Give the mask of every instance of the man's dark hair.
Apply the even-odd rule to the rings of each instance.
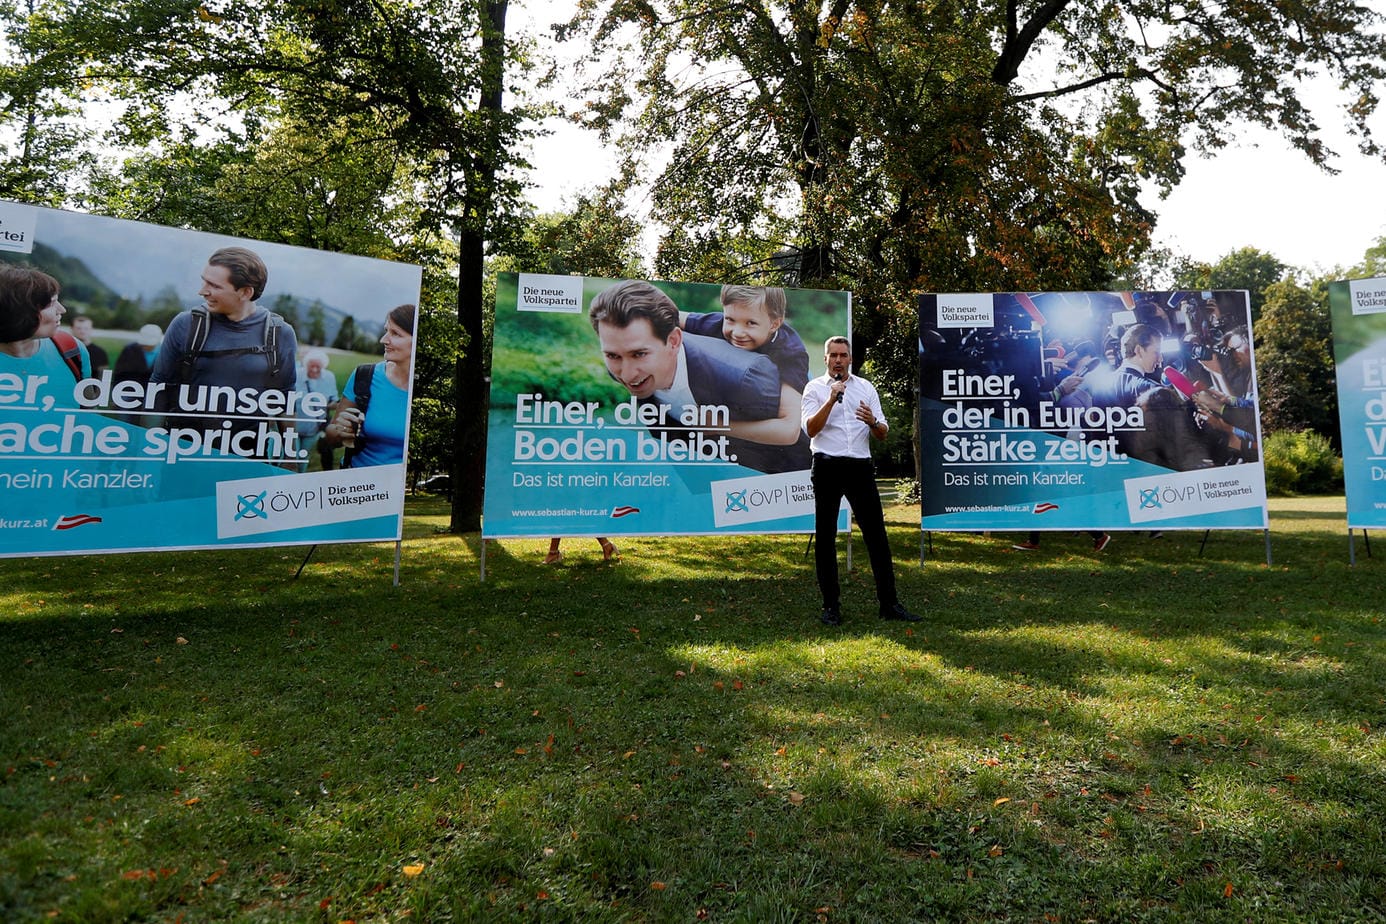
[[[60,292],[59,282],[51,276],[30,266],[20,266],[8,263],[0,263],[0,342],[8,343],[26,340],[33,336],[38,327],[41,313]]]
[[[262,296],[268,280],[268,273],[266,265],[256,253],[244,247],[226,247],[215,251],[208,260],[209,265],[227,268],[230,283],[236,289],[250,287],[253,291],[251,301],[257,301]]]
[[[589,309],[589,320],[596,331],[600,322],[619,328],[625,328],[635,320],[642,319],[649,321],[656,336],[662,341],[667,342],[670,335],[679,325],[678,308],[669,296],[647,282],[629,280],[616,283],[599,293],[593,300]]]
[[[1121,353],[1123,359],[1133,358],[1138,349],[1147,347],[1153,342],[1162,338],[1160,332],[1153,327],[1145,324],[1136,324],[1126,331],[1121,340]]]

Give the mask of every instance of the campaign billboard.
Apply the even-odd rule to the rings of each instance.
[[[1386,277],[1330,282],[1329,294],[1343,458],[1348,528],[1386,528]]]
[[[497,282],[483,536],[494,537],[810,532],[814,528],[809,442],[801,427],[802,391],[809,378],[825,374],[821,343],[850,329],[850,294],[838,291],[506,273]]]
[[[51,555],[389,540],[401,537],[415,330],[422,272],[415,266],[0,201],[0,556]]]
[[[1247,293],[1236,291],[932,293],[919,297],[922,528],[932,530],[1071,530],[1264,528],[1268,525]]]

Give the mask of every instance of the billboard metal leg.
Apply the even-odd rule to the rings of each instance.
[[[1349,527],[1349,561],[1350,567],[1355,565],[1355,532]]]
[[[1365,527],[1363,530],[1363,536],[1367,555],[1370,559],[1371,553],[1369,535]]]
[[[299,577],[317,548],[317,544],[313,544],[309,549],[294,576],[295,581]]]
[[[395,544],[394,569],[393,586],[398,587],[400,582],[401,548],[402,544],[401,540],[396,540]]]
[[[483,584],[486,579],[486,556],[488,545],[488,540],[479,537],[480,545],[479,566],[480,564],[480,580]]]
[[[1266,562],[1269,567],[1272,563],[1272,556],[1270,534],[1269,529],[1263,530],[1266,552]]]
[[[1208,530],[1205,530],[1204,536],[1200,545],[1200,549],[1199,552],[1201,558],[1204,553],[1204,550],[1212,530]]]

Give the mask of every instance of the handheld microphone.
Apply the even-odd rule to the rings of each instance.
[[[1199,392],[1206,390],[1207,386],[1201,382],[1194,382],[1188,379],[1183,373],[1171,366],[1166,366],[1163,372],[1163,377],[1166,381],[1186,398],[1191,399]]]
[[[843,399],[845,391],[836,393],[834,400],[835,403],[840,403]],[[841,372],[833,376],[834,380],[840,382],[844,380],[844,376]]]

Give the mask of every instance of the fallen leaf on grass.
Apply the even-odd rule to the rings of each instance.
[[[408,864],[403,866],[402,870],[405,876],[410,877],[416,877],[422,873],[425,867],[425,865],[421,863],[419,864]]]
[[[1224,897],[1230,898],[1233,894],[1235,890],[1233,885],[1231,882],[1227,882],[1223,891]]]
[[[995,806],[999,806],[1006,803],[1010,801],[1010,797],[1000,797],[995,800],[993,804]]]
[[[788,798],[791,804],[798,805],[802,804],[805,799],[803,794],[796,791],[792,791],[788,794]]]
[[[650,886],[652,890],[659,891],[664,891],[667,887],[665,883],[661,881],[653,881]]]
[[[988,852],[989,856],[994,858],[1000,856],[1004,853],[1004,849],[998,844],[991,847]]]

